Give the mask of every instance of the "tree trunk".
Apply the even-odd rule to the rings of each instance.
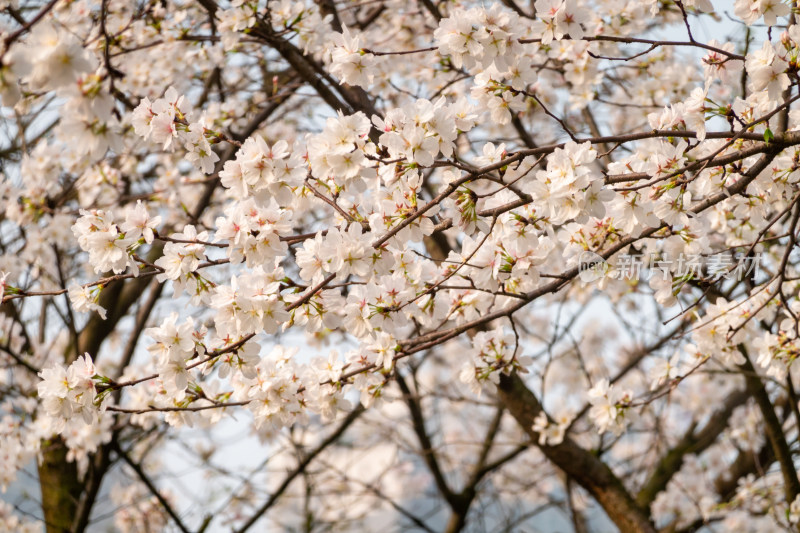
[[[78,503],[82,489],[82,483],[78,480],[77,463],[67,461],[67,454],[68,450],[62,439],[57,438],[46,443],[43,450],[41,463],[38,467],[42,506],[47,533],[69,533],[77,510]]]

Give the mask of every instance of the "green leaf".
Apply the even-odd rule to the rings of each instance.
[[[774,135],[771,129],[767,128],[764,133],[764,140],[767,145],[768,145],[770,141],[774,139]]]

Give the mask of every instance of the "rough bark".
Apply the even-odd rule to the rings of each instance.
[[[43,444],[42,460],[38,467],[38,471],[41,489],[42,507],[47,533],[69,533],[71,529],[83,485],[78,478],[76,462],[67,462],[67,448],[62,439],[58,438]]]

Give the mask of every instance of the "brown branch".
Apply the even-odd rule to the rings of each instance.
[[[443,498],[447,501],[451,508],[455,508],[458,504],[457,495],[449,486],[444,476],[440,467],[431,441],[427,433],[425,426],[424,418],[421,407],[416,398],[411,392],[403,377],[399,373],[395,373],[395,380],[403,394],[402,398],[408,407],[411,417],[413,429],[419,441],[421,448],[421,456],[431,474],[438,489]]]
[[[728,397],[722,407],[710,415],[709,420],[702,430],[696,432],[694,423],[680,441],[660,459],[649,478],[636,496],[636,500],[640,507],[647,509],[659,493],[663,491],[671,479],[682,467],[684,458],[688,455],[698,454],[710,447],[728,426],[731,415],[736,408],[745,403],[750,396],[750,391],[743,390],[735,393]]]
[[[580,40],[591,42],[596,42],[601,41],[631,44],[635,43],[642,44],[654,45],[654,47],[669,46],[684,46],[702,48],[723,55],[732,60],[736,60],[745,61],[744,56],[709,45],[695,41],[661,41],[631,37],[607,36],[596,36],[590,37],[586,36]],[[520,39],[519,42],[523,44],[541,42],[541,39]]]
[[[44,18],[45,15],[50,12],[59,0],[50,0],[47,4],[43,6],[35,16],[15,31],[5,36],[4,41],[3,52],[0,56],[0,63],[2,63],[3,56],[7,53],[10,48],[10,45],[33,27],[37,23]]]
[[[746,361],[740,365],[746,380],[748,393],[753,395],[764,420],[766,437],[779,464],[784,482],[784,491],[787,504],[791,504],[800,492],[800,484],[794,464],[792,454],[783,431],[782,425],[777,416],[764,384],[752,364],[744,345],[739,344],[738,348]]]
[[[295,469],[289,472],[277,489],[271,494],[263,505],[257,509],[251,517],[239,528],[235,530],[235,533],[243,533],[252,527],[274,504],[286,490],[294,479],[303,474],[311,462],[324,450],[329,446],[337,441],[344,433],[361,415],[365,410],[360,403],[354,410],[350,412],[337,429],[301,460]]]
[[[130,466],[152,494],[156,497],[160,504],[175,523],[180,530],[184,533],[190,533],[188,528],[183,523],[175,511],[147,475],[139,464],[133,461],[126,452],[122,450],[121,446],[114,440],[114,449],[119,456]]]
[[[89,524],[92,509],[97,498],[104,477],[111,465],[110,454],[113,443],[116,442],[116,435],[112,435],[112,442],[102,445],[97,452],[91,458],[89,462],[89,467],[83,481],[83,492],[79,501],[71,529],[71,533],[81,533],[85,531]]]
[[[458,496],[460,501],[459,507],[453,508],[445,529],[445,533],[456,533],[462,530],[467,524],[467,517],[472,503],[478,494],[477,486],[485,475],[505,464],[506,461],[495,464],[493,468],[487,469],[486,462],[500,428],[503,415],[505,410],[502,405],[496,409],[495,415],[490,423],[470,478]],[[513,459],[517,453],[507,459]]]
[[[433,16],[437,23],[441,21],[442,17],[441,13],[436,5],[430,0],[418,0],[420,4],[422,4],[425,9]]]
[[[655,533],[656,529],[651,522],[647,512],[640,507],[608,466],[592,453],[580,447],[567,436],[562,443],[554,446],[544,445],[538,446],[546,457],[589,492],[603,508],[611,520],[625,533]],[[510,413],[535,443],[539,436],[532,428],[536,417],[542,410],[541,404],[517,374],[507,375],[501,374],[498,389],[499,396]]]

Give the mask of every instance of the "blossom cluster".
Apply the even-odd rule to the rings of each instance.
[[[58,422],[54,429],[56,433],[60,431],[58,427],[63,428],[66,421],[74,417],[81,417],[86,424],[91,424],[97,420],[98,409],[102,406],[102,397],[98,397],[96,384],[97,373],[92,359],[87,353],[78,358],[67,367],[57,364],[51,367],[43,369],[40,374],[42,381],[38,386],[38,394],[42,401],[43,407],[46,413]]]
[[[781,459],[762,429],[775,418],[791,451],[800,331],[800,266],[796,252],[800,197],[800,111],[796,107],[800,29],[786,2],[736,0],[733,13],[748,29],[748,43],[701,39],[695,22],[715,7],[707,0],[478,2],[360,3],[237,0],[186,4],[83,0],[75,2],[10,2],[0,30],[0,96],[8,126],[2,143],[0,185],[0,485],[11,485],[28,462],[52,453],[44,444],[54,436],[86,481],[111,453],[155,469],[142,448],[166,449],[156,438],[172,426],[214,430],[221,421],[245,425],[266,447],[299,450],[342,437],[326,428],[367,406],[373,410],[354,431],[352,451],[388,434],[402,466],[384,477],[403,486],[421,466],[430,468],[444,497],[478,441],[462,428],[476,429],[510,383],[527,386],[538,400],[524,416],[501,405],[479,462],[504,477],[500,441],[566,449],[633,475],[610,485],[665,531],[718,520],[733,530],[750,520],[767,530],[798,523],[800,504],[769,463],[725,479],[742,454]],[[182,515],[164,511],[184,503],[185,494],[151,494],[138,483],[111,491],[113,502],[135,502],[114,516],[120,530],[162,529]],[[684,453],[683,434],[697,455],[681,457],[653,497],[628,495],[674,449]],[[508,502],[506,491],[539,504],[553,492],[506,477],[479,490],[498,490],[487,501]],[[350,481],[308,469],[308,509]],[[332,527],[371,513],[378,507],[368,497],[340,504]],[[259,491],[248,483],[223,515],[237,524]],[[0,529],[28,528],[0,504]],[[561,484],[552,453],[541,478]],[[209,466],[223,455],[212,449],[198,452]],[[319,451],[331,472],[339,468],[331,452]],[[595,495],[599,490],[572,474],[570,478]],[[407,408],[413,424],[394,423]],[[434,424],[419,419],[433,412],[442,419]],[[662,29],[682,36],[658,41]]]
[[[163,150],[172,149],[179,143],[183,145],[187,153],[186,158],[194,164],[204,173],[212,173],[215,164],[219,159],[218,154],[212,149],[210,141],[216,141],[216,134],[205,127],[205,121],[202,117],[196,122],[192,122],[192,111],[184,96],[180,96],[174,87],[170,87],[163,97],[151,102],[146,96],[132,113],[131,120],[135,133],[145,139],[163,146]]]

